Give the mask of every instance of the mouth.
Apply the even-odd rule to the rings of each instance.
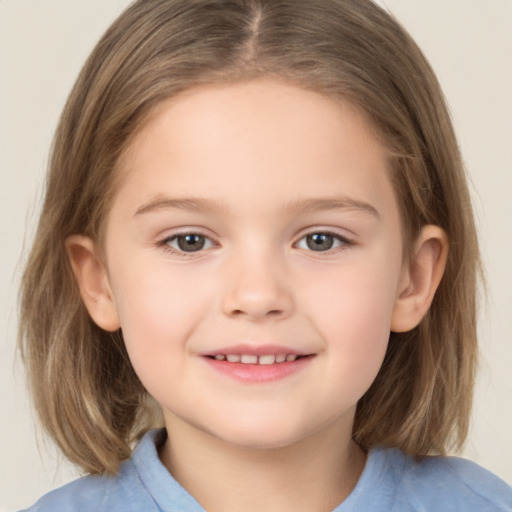
[[[281,353],[283,354],[265,354],[261,355],[249,354],[218,354],[206,356],[217,361],[225,361],[231,363],[238,363],[252,365],[271,365],[280,364],[288,362],[293,362],[297,360],[308,356],[305,355]]]
[[[274,346],[264,346],[252,347],[247,345],[222,349],[202,355],[204,359],[212,369],[238,381],[248,383],[259,383],[270,382],[283,379],[303,370],[310,365],[316,354],[300,353],[289,348]]]

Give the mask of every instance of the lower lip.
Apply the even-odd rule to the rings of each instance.
[[[215,370],[228,376],[236,380],[249,383],[262,383],[275,381],[283,379],[296,373],[305,368],[312,361],[313,355],[299,358],[294,361],[280,363],[276,363],[271,365],[232,363],[225,360],[218,360],[208,357],[204,358],[209,365]]]

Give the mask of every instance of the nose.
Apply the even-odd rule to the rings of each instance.
[[[252,321],[261,321],[265,319],[285,319],[293,312],[293,300],[291,290],[291,283],[283,266],[274,256],[260,257],[254,254],[250,257],[237,256],[236,261],[227,263],[228,273],[224,282],[226,287],[222,302],[223,314],[233,318],[245,318]]]

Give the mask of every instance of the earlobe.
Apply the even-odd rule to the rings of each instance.
[[[99,257],[97,249],[93,241],[88,237],[80,235],[73,235],[66,239],[66,247],[75,277],[77,281],[82,299],[93,321],[101,328],[108,331],[114,331],[120,328],[120,323],[116,305],[106,270]]]
[[[406,332],[416,327],[427,312],[431,304],[444,272],[448,254],[448,239],[444,229],[434,225],[428,225],[423,227],[416,242],[414,254],[412,260],[404,267],[400,281],[391,321],[391,332]]]

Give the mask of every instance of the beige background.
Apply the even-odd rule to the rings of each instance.
[[[0,510],[13,510],[30,504],[42,494],[76,475],[45,443],[36,444],[36,428],[24,389],[22,368],[14,360],[16,328],[16,298],[20,256],[33,231],[50,140],[65,98],[84,60],[105,28],[127,4],[128,0],[0,0],[0,353],[0,397],[1,409],[0,432]],[[473,184],[473,194],[479,222],[481,243],[488,272],[490,299],[481,319],[481,369],[476,398],[473,427],[464,455],[487,467],[512,484],[512,198],[512,2],[508,0],[382,0],[410,31],[431,61],[445,90]]]

